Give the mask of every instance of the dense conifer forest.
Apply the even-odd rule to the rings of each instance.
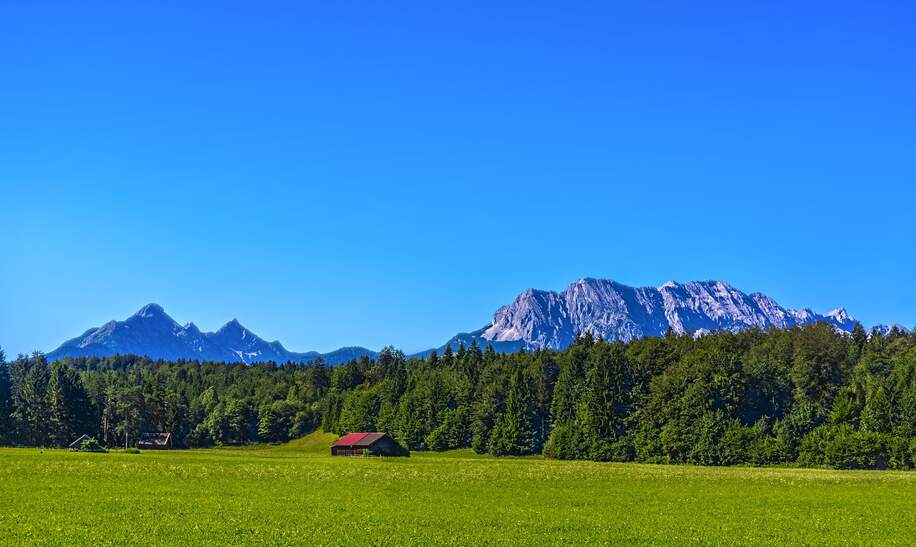
[[[322,364],[265,363],[252,366],[206,362],[164,362],[133,356],[67,359],[50,364],[40,352],[7,362],[0,353],[0,444],[49,447],[64,446],[86,432],[108,447],[133,446],[143,431],[170,431],[180,447],[278,443],[320,429],[331,432],[386,430],[410,450],[442,450],[470,447],[478,452],[499,455],[543,454],[549,458],[721,465],[749,464],[911,469],[916,463],[916,333],[867,334],[859,325],[852,335],[840,334],[824,323],[794,329],[719,333],[698,337],[671,334],[624,343],[596,340],[586,333],[563,351],[537,351],[502,354],[472,345],[408,361],[400,351],[387,347],[375,361],[365,358],[335,367]]]

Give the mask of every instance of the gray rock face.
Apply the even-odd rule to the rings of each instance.
[[[560,349],[571,344],[577,332],[587,333],[610,340],[630,340],[647,336],[661,336],[670,328],[677,333],[702,333],[720,330],[737,331],[753,327],[765,328],[771,326],[784,328],[821,321],[834,325],[838,330],[850,332],[856,323],[843,308],[821,315],[807,309],[798,311],[782,307],[771,298],[759,293],[748,295],[721,281],[707,281],[682,283],[668,282],[659,287],[632,287],[609,280],[586,278],[572,283],[562,293],[529,289],[517,297],[513,303],[496,311],[492,323],[484,328],[480,336],[484,340],[494,342],[521,342],[529,349],[543,348]]]

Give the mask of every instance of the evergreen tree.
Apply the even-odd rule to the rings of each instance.
[[[487,347],[484,353],[483,360],[486,365],[489,365],[495,362],[497,358],[497,355],[494,348],[492,344],[488,342]]]
[[[443,354],[440,360],[443,367],[451,367],[454,362],[454,357],[452,349],[450,343],[446,345]]]
[[[854,350],[853,359],[858,360],[861,356],[865,348],[868,341],[868,334],[861,324],[862,323],[856,322],[853,329],[852,336],[852,349]]]
[[[588,451],[589,457],[596,460],[609,460],[612,455],[612,444],[617,438],[619,432],[622,427],[623,413],[625,367],[622,353],[616,346],[612,347],[604,343],[599,343],[591,353],[592,362],[586,375],[585,388],[577,419],[582,430],[582,440]]]
[[[101,405],[100,414],[100,430],[102,442],[105,446],[114,446],[117,444],[115,436],[115,427],[118,421],[118,390],[116,386],[107,382],[102,387],[102,392],[99,404]]]
[[[878,433],[889,433],[893,428],[893,408],[890,400],[883,386],[878,385],[871,390],[868,396],[861,415],[861,425],[863,430]]]
[[[340,431],[339,423],[343,402],[343,397],[336,393],[330,393],[323,401],[323,408],[321,424],[321,431],[328,432],[336,433]]]
[[[133,386],[116,392],[113,402],[113,408],[116,418],[114,429],[114,435],[111,445],[116,446],[130,447],[138,441],[142,431],[144,411],[144,398],[143,393],[139,386]]]
[[[0,445],[12,444],[14,440],[14,431],[12,419],[11,379],[3,350],[0,347]]]
[[[47,390],[50,412],[50,433],[51,441],[58,446],[64,447],[82,434],[93,434],[93,411],[90,399],[75,369],[67,365],[58,362],[52,366]]]
[[[408,448],[413,450],[426,448],[425,443],[425,438],[427,434],[424,430],[422,415],[423,415],[423,404],[411,389],[400,399],[398,408],[395,429],[395,437],[400,443]]]
[[[456,357],[448,347],[440,357],[407,360],[402,353],[387,347],[377,359],[361,358],[332,368],[322,362],[247,365],[189,361],[168,362],[133,356],[73,358],[50,366],[40,353],[0,365],[0,442],[33,446],[61,444],[82,433],[96,434],[109,446],[132,445],[141,431],[170,431],[181,445],[241,444],[259,440],[277,442],[312,431],[317,424],[336,434],[353,428],[386,430],[411,448],[451,449],[471,446],[475,451],[501,454],[542,452],[549,457],[717,464],[794,464],[857,467],[888,465],[899,469],[915,466],[916,450],[916,334],[866,335],[860,327],[847,337],[828,325],[810,325],[791,329],[661,337],[610,343],[582,333],[569,348],[497,354],[490,343],[482,353],[473,342]],[[99,421],[78,426],[83,415]]]
[[[473,339],[467,351],[464,356],[462,370],[472,384],[476,383],[479,373],[480,368],[483,362],[483,354],[478,345],[476,339]]]
[[[491,452],[491,438],[495,439],[494,432],[496,431],[497,421],[505,406],[506,383],[504,375],[497,365],[484,368],[472,406],[471,427],[471,447],[479,454]]]
[[[536,424],[537,446],[543,446],[546,442],[550,432],[550,411],[554,388],[559,372],[555,359],[548,352],[538,352],[535,364],[535,381],[533,397]]]
[[[833,397],[845,380],[849,371],[848,355],[845,337],[836,333],[835,329],[825,323],[804,326],[800,331],[796,343],[790,375],[795,385],[796,400],[807,400],[816,404],[823,414],[829,408]]]
[[[162,430],[173,434],[174,443],[178,446],[186,446],[187,442],[187,438],[191,431],[191,427],[188,404],[186,398],[180,393],[171,393],[166,395],[164,400],[163,423]]]
[[[491,446],[491,452],[495,455],[523,455],[535,453],[537,449],[533,420],[531,400],[531,390],[527,380],[523,374],[522,368],[517,366],[510,379],[506,402],[506,408],[499,420],[495,432],[495,442]]]
[[[11,396],[13,407],[12,418],[17,444],[24,444],[30,446],[47,446],[51,443],[49,426],[50,410],[47,397],[47,389],[50,372],[44,354],[36,353],[31,357],[20,356],[10,367],[11,383],[12,387]]]

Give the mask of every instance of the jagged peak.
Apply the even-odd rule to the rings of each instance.
[[[708,289],[712,287],[721,288],[731,291],[738,291],[735,287],[729,283],[724,281],[712,279],[705,279],[707,280],[692,281],[684,283],[685,286],[699,287],[703,287],[704,289]]]
[[[517,296],[516,301],[519,301],[538,296],[555,295],[556,293],[552,291],[532,288],[528,288]]]
[[[617,283],[613,279],[588,277],[583,277],[574,282],[570,284],[570,287],[580,285],[592,286],[596,285],[613,284]]]
[[[248,329],[241,325],[237,318],[233,318],[221,327],[217,332],[238,331],[244,331]]]
[[[773,325],[782,327],[826,320],[845,332],[852,323],[844,309],[826,317],[807,308],[799,310],[786,309],[768,295],[758,292],[747,294],[726,281],[712,279],[684,282],[668,281],[657,287],[633,287],[605,279],[583,277],[569,284],[564,292],[555,293],[559,307],[543,307],[531,297],[540,291],[528,289],[512,305],[501,307],[481,336],[486,340],[504,342],[521,342],[527,347],[563,348],[571,342],[573,332],[596,332],[608,339],[630,340],[638,337],[663,335],[669,327],[680,332],[729,330],[734,332],[740,329]]]
[[[133,315],[136,317],[143,317],[145,318],[159,316],[167,316],[163,307],[155,303],[149,303],[141,308],[141,309]]]
[[[80,336],[67,341],[54,350],[48,353],[49,359],[55,360],[63,358],[91,355],[103,356],[128,353],[147,356],[154,359],[194,359],[248,363],[270,360],[279,362],[290,360],[300,362],[317,357],[319,352],[296,353],[288,351],[279,340],[267,343],[243,326],[235,318],[225,324],[217,333],[203,332],[191,321],[182,326],[167,315],[161,306],[152,302],[124,321],[111,320],[100,327],[89,329]],[[362,348],[352,348],[346,355],[331,355],[328,360],[329,364],[338,364],[360,352]],[[365,354],[373,354],[368,349]]]
[[[844,307],[839,307],[832,310],[825,314],[826,317],[830,317],[838,321],[848,321],[853,319],[848,312]]]

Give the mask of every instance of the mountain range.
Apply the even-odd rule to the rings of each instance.
[[[269,342],[262,339],[233,319],[214,332],[202,332],[193,322],[182,326],[173,319],[158,304],[148,304],[124,321],[111,321],[97,328],[90,329],[80,336],[67,341],[47,355],[51,361],[66,357],[101,356],[132,354],[147,356],[154,359],[175,360],[179,359],[250,363],[271,361],[279,363],[313,361],[319,357],[329,364],[339,364],[364,355],[374,357],[377,353],[362,347],[346,347],[324,354],[315,351],[300,353],[289,351],[279,341]]]
[[[722,281],[668,282],[658,287],[632,287],[611,280],[584,278],[572,283],[561,292],[527,289],[508,305],[498,309],[489,323],[477,330],[456,335],[437,349],[441,352],[448,345],[469,344],[475,340],[481,345],[492,344],[497,351],[546,348],[561,349],[571,344],[577,333],[588,333],[609,340],[629,340],[649,336],[662,336],[668,331],[698,335],[720,330],[736,331],[754,327],[786,328],[823,321],[843,332],[851,332],[857,322],[841,307],[821,315],[809,309],[796,310],[783,307],[767,295],[760,293],[747,294]],[[309,362],[321,357],[328,364],[334,365],[364,356],[374,357],[378,353],[362,347],[347,347],[323,354],[313,351],[301,353],[289,351],[278,341],[266,342],[233,319],[215,332],[202,332],[192,322],[182,326],[172,319],[158,304],[149,304],[124,321],[111,321],[66,342],[47,355],[52,360],[69,357],[133,354],[168,360],[189,359],[249,363],[269,361],[278,362]],[[431,349],[415,355],[427,355]]]

